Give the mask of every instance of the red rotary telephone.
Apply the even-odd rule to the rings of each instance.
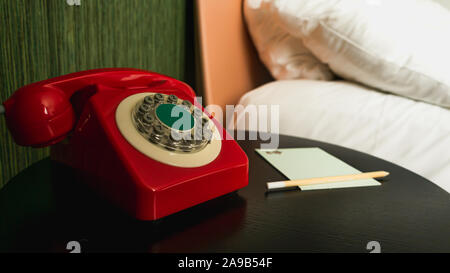
[[[195,99],[195,93],[188,85],[172,78],[152,72],[134,69],[100,69],[79,72],[34,83],[20,88],[3,104],[7,125],[16,143],[23,146],[42,147],[51,145],[51,157],[80,171],[86,181],[92,188],[140,220],[154,220],[239,189],[248,184],[248,160],[244,152],[215,119],[207,114]]]

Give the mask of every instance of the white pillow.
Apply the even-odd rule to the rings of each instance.
[[[389,92],[450,108],[450,73],[448,67],[450,63],[450,12],[438,4],[428,0],[272,0],[272,8],[280,25],[293,36],[302,39],[303,43],[300,47],[307,46],[320,61],[329,64],[332,71],[344,78],[352,80]]]
[[[271,73],[274,78],[279,80],[284,79],[298,79],[303,78],[321,80],[330,80],[334,77],[327,65],[322,63],[307,49],[303,45],[301,39],[292,36],[285,30],[279,27],[273,16],[271,7],[273,2],[270,0],[246,0],[244,4],[244,13],[249,31],[256,48],[262,61]]]

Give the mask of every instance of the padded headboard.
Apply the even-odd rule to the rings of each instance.
[[[244,93],[253,89],[262,84],[271,80],[271,76],[259,60],[255,49],[247,32],[243,16],[243,0],[196,0],[197,37],[200,59],[201,83],[200,87],[203,91],[206,106],[213,104],[220,105],[223,110],[225,105],[230,104],[234,105]]]

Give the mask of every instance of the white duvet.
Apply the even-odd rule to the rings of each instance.
[[[404,167],[425,177],[450,193],[450,110],[436,106],[393,95],[381,93],[359,85],[343,81],[331,82],[305,80],[273,81],[246,94],[239,101],[243,106],[252,105],[280,105],[280,121],[279,126],[280,134],[290,135],[328,142],[361,151],[384,159]],[[244,123],[243,115],[237,116],[237,125],[252,130],[259,130]]]

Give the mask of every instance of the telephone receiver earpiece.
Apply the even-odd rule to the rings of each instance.
[[[72,105],[70,104],[68,96],[61,90],[51,85],[45,86],[40,86],[25,87],[16,91],[14,95],[4,103],[6,122],[9,129],[16,143],[25,146],[44,147],[58,142],[65,138],[75,125],[75,116]]]
[[[9,99],[4,102],[0,112],[4,112],[7,125],[16,143],[23,146],[44,147],[60,142],[70,133],[76,124],[79,115],[90,96],[94,95],[96,91],[95,86],[102,85],[111,87],[115,90],[148,88],[159,85],[164,85],[184,91],[191,98],[195,97],[194,91],[186,84],[169,80],[171,78],[152,72],[135,69],[112,68],[83,71],[27,85],[17,90]]]

